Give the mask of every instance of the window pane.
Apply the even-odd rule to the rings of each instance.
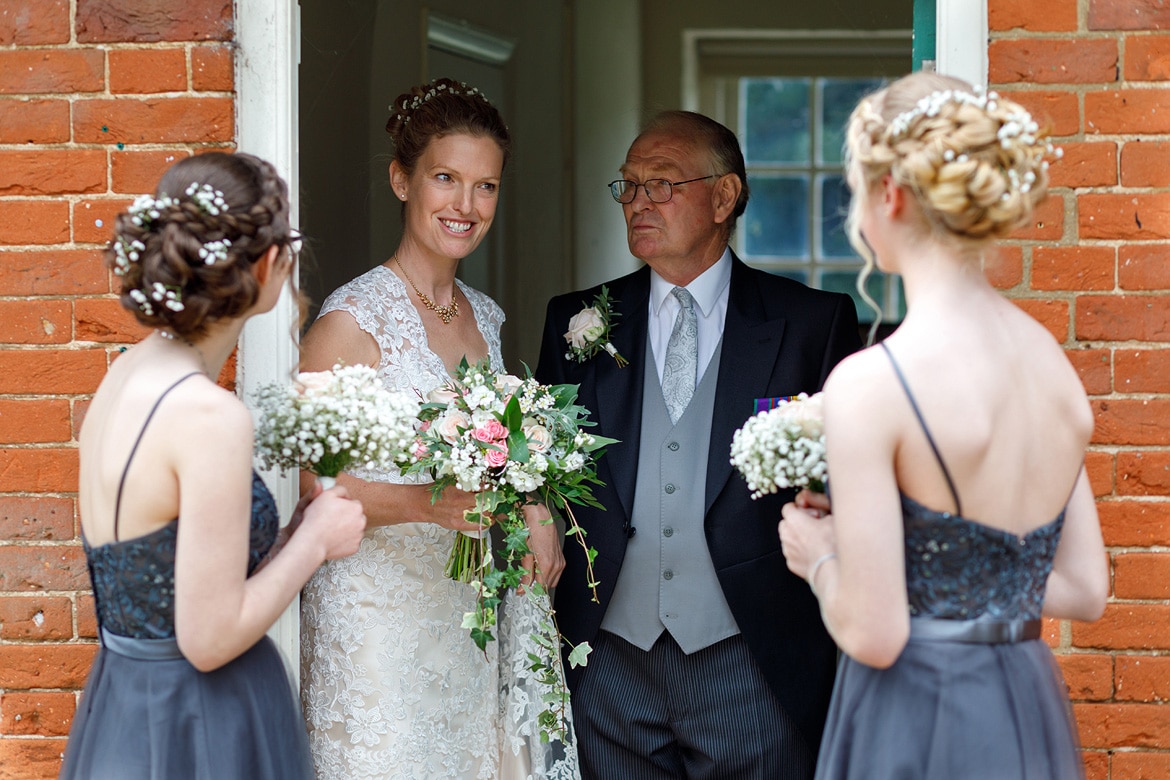
[[[809,182],[806,176],[783,176],[749,175],[750,198],[742,221],[743,245],[747,256],[792,257],[808,258],[810,254],[808,227]]]
[[[821,274],[821,289],[848,294],[853,298],[860,323],[873,323],[876,313],[861,297],[856,288],[856,284],[859,268],[848,271],[826,271]],[[893,312],[884,311],[886,298],[886,292],[889,280],[885,274],[875,270],[867,279],[866,290],[878,305],[883,307],[883,320],[892,319]]]
[[[843,160],[843,153],[845,130],[848,118],[854,107],[863,96],[879,88],[883,82],[879,79],[840,79],[826,78],[820,80],[822,121],[820,160],[827,164],[841,164]]]
[[[839,259],[855,260],[857,256],[849,242],[845,227],[850,199],[850,193],[842,175],[823,175],[817,178],[820,189],[820,257],[827,259]]]
[[[740,104],[743,108],[743,121],[741,127],[743,133],[745,157],[749,165],[753,163],[806,163],[811,161],[810,122],[809,96],[811,79],[779,79],[745,78],[740,81],[741,89]]]

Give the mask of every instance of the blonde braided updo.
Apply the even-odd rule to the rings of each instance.
[[[914,194],[931,229],[937,237],[966,244],[978,244],[1005,236],[1026,222],[1046,195],[1048,158],[1060,156],[1021,106],[992,92],[987,93],[961,80],[921,71],[902,78],[862,100],[850,116],[846,136],[847,169],[854,195],[849,222],[850,239],[859,252],[868,256],[856,228],[862,201],[887,174]]]

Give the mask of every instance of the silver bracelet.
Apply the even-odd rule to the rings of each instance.
[[[830,552],[822,555],[814,561],[809,570],[807,581],[814,595],[817,595],[815,584],[815,577],[820,567],[829,560],[837,557],[837,552]]]

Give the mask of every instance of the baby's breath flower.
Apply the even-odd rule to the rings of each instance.
[[[362,365],[338,366],[331,371],[299,374],[295,383],[266,385],[256,396],[259,418],[256,435],[257,453],[266,468],[293,468],[307,470],[319,475],[334,477],[353,463],[370,469],[394,461],[409,451],[415,439],[415,422],[420,402],[410,394],[384,390],[374,368]]]
[[[827,474],[821,393],[810,396],[803,394],[770,410],[754,415],[734,434],[731,447],[731,462],[745,478],[754,499],[784,489],[808,488],[817,492],[824,492]]]

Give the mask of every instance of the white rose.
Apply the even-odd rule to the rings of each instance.
[[[548,429],[541,425],[536,424],[522,426],[522,430],[527,438],[529,449],[536,452],[545,452],[552,446],[552,437]]]
[[[590,342],[597,340],[602,334],[604,330],[604,322],[600,313],[595,307],[589,307],[581,311],[572,318],[569,323],[569,330],[564,335],[565,340],[574,348],[583,348]]]
[[[495,387],[500,394],[505,397],[509,397],[515,393],[523,384],[523,380],[513,375],[507,374],[502,374],[497,377],[495,383]]]
[[[447,443],[453,444],[459,439],[460,429],[467,429],[471,422],[464,413],[458,410],[450,410],[436,420],[433,427]]]
[[[332,371],[323,371],[321,372],[301,372],[297,374],[296,381],[296,385],[300,393],[306,394],[322,390],[329,386],[334,377]]]
[[[445,385],[441,385],[430,391],[427,395],[427,402],[448,404],[457,397],[457,393],[451,388]]]

